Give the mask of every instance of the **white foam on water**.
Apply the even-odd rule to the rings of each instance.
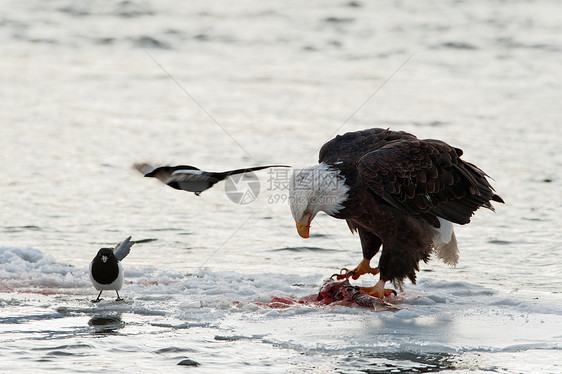
[[[53,256],[46,255],[39,250],[31,248],[22,248],[0,247],[0,290],[21,290],[25,288],[50,289],[54,290],[61,289],[83,289],[91,283],[83,276],[87,276],[86,268],[79,269],[67,264],[57,262]]]
[[[172,328],[203,326],[216,329],[216,334],[226,340],[243,339],[313,354],[335,354],[342,351],[355,354],[374,351],[391,352],[407,351],[452,353],[467,352],[508,352],[535,349],[562,350],[562,306],[531,299],[515,298],[500,291],[466,282],[440,280],[424,278],[415,286],[410,284],[398,298],[402,310],[378,312],[369,309],[327,305],[295,304],[283,309],[277,309],[267,306],[272,297],[298,299],[317,292],[322,283],[322,275],[244,274],[234,272],[201,270],[193,274],[147,268],[125,267],[125,283],[120,293],[126,302],[118,303],[113,301],[114,295],[109,291],[103,295],[104,300],[96,305],[87,301],[97,293],[89,282],[86,267],[78,268],[62,263],[36,249],[28,248],[0,248],[0,271],[4,304],[17,293],[53,295],[41,300],[41,304],[67,315],[118,312],[169,320]]]

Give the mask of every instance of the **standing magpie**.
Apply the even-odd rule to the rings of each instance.
[[[115,290],[117,294],[116,302],[123,300],[118,293],[122,286],[124,277],[122,266],[120,262],[129,254],[131,247],[136,243],[129,237],[122,242],[118,244],[113,248],[101,248],[90,264],[89,271],[90,280],[95,288],[100,291],[97,298],[91,302],[99,302],[101,294],[104,290]]]

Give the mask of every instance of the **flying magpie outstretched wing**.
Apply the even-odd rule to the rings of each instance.
[[[210,188],[216,183],[225,179],[232,175],[246,173],[274,167],[290,167],[285,165],[275,165],[259,166],[220,172],[209,172],[201,170],[193,166],[188,165],[168,166],[154,167],[146,163],[134,164],[136,169],[143,173],[145,177],[153,177],[158,179],[162,182],[175,189],[193,192],[197,195]]]

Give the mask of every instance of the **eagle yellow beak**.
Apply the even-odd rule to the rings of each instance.
[[[310,234],[309,236],[310,224],[312,219],[312,215],[311,213],[307,213],[303,215],[303,220],[306,219],[306,224],[301,223],[303,222],[296,221],[296,226],[298,234],[303,238],[309,238]]]

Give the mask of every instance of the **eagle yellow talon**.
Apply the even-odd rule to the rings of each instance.
[[[370,265],[370,260],[364,258],[356,268],[350,272],[351,274],[352,279],[356,280],[357,279],[362,275],[367,274],[377,275],[379,272],[379,267],[373,268]]]
[[[360,287],[360,293],[365,294],[379,298],[387,297],[392,295],[396,295],[397,294],[395,290],[391,289],[381,288],[375,286],[373,287]]]
[[[375,286],[371,287],[360,287],[360,293],[365,294],[379,298],[381,298],[397,294],[395,290],[383,288],[386,282],[382,280],[379,280]]]

